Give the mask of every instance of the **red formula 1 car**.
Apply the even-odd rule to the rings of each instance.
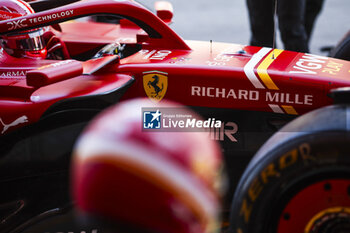
[[[85,0],[49,9],[46,1],[31,2],[36,13],[0,22],[0,36],[41,28],[57,41],[51,48],[49,59],[17,58],[0,49],[0,184],[1,188],[0,209],[0,232],[34,232],[32,227],[44,220],[48,223],[65,221],[68,226],[71,207],[69,198],[68,171],[71,151],[76,138],[87,123],[103,109],[122,100],[145,96],[155,102],[169,99],[191,107],[205,118],[214,118],[223,122],[221,128],[210,131],[210,138],[221,142],[229,175],[229,192],[226,203],[231,213],[231,232],[318,232],[349,231],[350,217],[350,168],[347,108],[346,104],[349,99],[350,73],[350,62],[326,57],[268,48],[196,41],[184,41],[167,25],[171,20],[172,14],[167,4],[158,4],[157,16],[137,3],[125,0]],[[114,24],[97,21],[106,15],[119,23]],[[278,130],[277,134],[268,140]]]

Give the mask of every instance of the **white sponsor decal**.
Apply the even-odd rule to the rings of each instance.
[[[244,100],[255,101],[259,101],[262,97],[264,101],[271,103],[291,104],[308,105],[313,105],[313,95],[307,94],[295,94],[283,92],[257,91],[258,90],[231,89],[211,87],[191,86],[191,96],[195,96],[215,98],[230,99]]]
[[[0,78],[16,77],[20,76],[24,76],[26,75],[26,71],[20,70],[22,71],[4,71],[6,72],[0,71]]]
[[[51,64],[50,66],[55,67],[70,63],[74,61],[75,60],[67,60],[63,61]]]
[[[26,20],[28,19],[19,19],[21,20],[16,20],[6,23],[11,26],[7,29],[9,30],[12,30],[25,27],[29,25],[26,24]]]
[[[0,122],[3,126],[3,130],[2,130],[1,134],[3,134],[11,127],[21,124],[28,122],[28,117],[24,115],[25,116],[22,116],[18,118],[12,122],[8,124],[5,124],[0,117]]]
[[[174,64],[181,63],[185,63],[191,60],[191,58],[185,57],[172,57],[170,62],[169,60],[169,63]]]
[[[318,70],[322,69],[323,65],[328,59],[329,58],[321,56],[309,54],[305,54],[299,59],[293,67],[293,71],[292,69],[289,73],[302,74],[317,74],[317,70]]]
[[[209,66],[224,66],[227,64],[224,62],[210,61],[206,61],[206,64]]]
[[[218,54],[217,55],[213,60],[210,60],[206,61],[206,64],[209,66],[225,66],[227,61],[228,62],[235,57],[232,55],[236,55],[237,53],[237,47],[232,47],[232,46],[225,49]]]
[[[58,19],[63,17],[72,15],[74,12],[74,10],[66,10],[68,11],[57,12],[59,13],[54,13],[49,15],[32,18],[28,19],[30,23],[38,23],[47,21],[52,20]],[[28,26],[27,21],[27,19],[18,19],[20,20],[16,20],[6,23],[11,26],[7,29],[9,30],[13,30],[22,28]]]
[[[11,16],[6,14],[1,14],[0,12],[0,19],[7,20],[7,19],[11,19],[12,17]]]
[[[4,80],[5,79],[9,79],[14,80],[14,79],[18,80],[23,79],[25,78],[26,74],[27,71],[23,70],[19,70],[15,71],[0,71],[0,79]]]
[[[73,15],[74,11],[75,10],[66,10],[68,11],[64,11],[47,15],[46,16],[42,16],[30,19],[29,18],[30,23],[44,22],[46,21],[53,20],[68,16]]]
[[[54,63],[51,63],[51,64],[40,67],[37,69],[39,70],[47,68],[56,67],[66,64],[73,62],[75,61],[73,60],[66,60],[58,62]]]
[[[204,97],[204,96],[208,97],[219,98],[230,98],[244,100],[252,100],[256,101],[259,100],[259,92],[255,90],[246,90],[238,89],[240,90],[222,88],[208,87],[192,86],[191,89],[191,95],[194,96],[200,96]]]
[[[237,142],[237,140],[233,135],[237,133],[238,131],[238,126],[236,123],[232,122],[226,122],[225,124],[223,123],[222,122],[221,127],[217,128],[213,128],[213,126],[210,130],[209,135],[212,140],[223,141],[226,137],[232,142]]]
[[[265,101],[268,102],[279,103],[292,104],[311,105],[312,105],[313,100],[313,96],[311,95],[292,94],[288,93],[276,92],[266,92],[266,97]]]
[[[158,50],[160,51],[154,50],[151,51],[147,50],[142,50],[139,52],[145,55],[143,58],[143,59],[158,60],[164,60],[168,55],[172,53],[172,51],[168,50]]]

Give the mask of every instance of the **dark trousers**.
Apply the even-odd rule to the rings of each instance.
[[[309,42],[315,20],[320,11],[321,11],[324,0],[278,0],[277,10],[278,22],[279,28],[284,46],[285,50],[289,50],[303,52],[309,52]],[[272,47],[273,42],[274,8],[275,0],[247,0],[247,4],[249,12],[250,22],[252,35],[250,45]]]

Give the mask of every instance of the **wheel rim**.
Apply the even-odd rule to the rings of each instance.
[[[334,208],[329,208],[325,210],[324,210],[317,214],[310,220],[305,229],[305,232],[310,233],[308,232],[313,233],[317,232],[321,233],[326,232],[338,233],[343,232],[350,232],[350,208],[338,207],[332,207]]]
[[[277,230],[278,233],[300,232],[309,233],[341,233],[350,232],[350,180],[344,179],[328,179],[310,185],[302,189],[294,196],[288,202],[280,215]]]

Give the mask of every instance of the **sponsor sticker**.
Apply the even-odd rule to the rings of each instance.
[[[65,61],[61,61],[59,62],[53,63],[39,67],[38,69],[37,67],[37,70],[41,70],[43,69],[56,67],[64,65],[75,61],[73,60],[63,60]]]
[[[27,71],[25,70],[8,70],[6,71],[0,71],[0,79],[11,79],[15,78],[17,79],[21,78],[25,78],[26,74]]]
[[[169,55],[173,52],[169,50],[141,50],[140,53],[144,55],[143,58],[143,59],[156,60],[164,60]]]
[[[168,62],[172,64],[185,63],[191,60],[191,58],[183,57],[173,57],[172,56],[171,61]]]
[[[309,94],[303,94],[283,92],[258,91],[256,90],[234,89],[211,87],[195,86],[191,86],[191,96],[206,97],[213,98],[228,99],[241,100],[256,101],[263,100],[269,103],[289,104],[304,105],[313,105],[313,95]]]
[[[310,54],[304,54],[293,66],[290,72],[288,73],[295,74],[308,74],[315,75],[324,67],[326,62],[329,59],[326,57]]]
[[[20,117],[9,123],[5,123],[0,117],[0,123],[3,127],[2,132],[1,130],[1,134],[3,134],[10,128],[16,126],[20,124],[23,124],[28,122],[28,117],[24,115]]]
[[[26,24],[27,19],[22,19],[18,20],[15,20],[7,23],[9,26],[8,30],[13,30],[18,28],[22,28],[28,26],[27,22]]]
[[[47,21],[58,19],[63,17],[70,16],[74,14],[74,10],[68,10],[66,11],[62,11],[60,12],[47,15],[29,19],[30,23],[44,22]]]

